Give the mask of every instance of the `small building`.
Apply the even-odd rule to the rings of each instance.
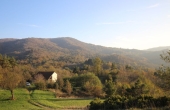
[[[45,80],[47,80],[49,82],[56,82],[57,80],[57,73],[53,71],[49,72],[40,72],[36,73],[39,74],[43,76]]]

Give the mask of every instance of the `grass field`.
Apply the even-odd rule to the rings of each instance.
[[[14,92],[15,100],[9,100],[10,96],[11,98],[10,91],[0,89],[0,110],[38,110],[49,109],[47,110],[54,109],[85,109],[87,106],[93,99],[79,99],[61,98],[55,98],[55,97],[54,93],[50,92],[51,91],[47,91],[35,90],[33,93],[29,94],[29,92],[25,89],[18,89],[14,90]]]

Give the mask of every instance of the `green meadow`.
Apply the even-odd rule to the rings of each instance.
[[[9,100],[11,96],[10,93],[10,91],[6,90],[0,90],[0,109],[3,110],[41,110],[60,109],[86,109],[88,104],[94,99],[76,98],[55,98],[55,94],[54,93],[49,91],[35,90],[35,91],[30,93],[25,89],[15,89],[14,92],[15,100]]]

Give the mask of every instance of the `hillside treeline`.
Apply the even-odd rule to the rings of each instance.
[[[102,102],[98,99],[91,102],[90,107],[94,109],[99,107],[99,108],[104,106],[110,108],[122,108],[120,109],[129,108],[134,108],[132,107],[140,108],[151,107],[145,105],[149,102],[156,105],[153,105],[153,107],[157,107],[168,106],[170,100],[168,99],[169,93],[169,87],[165,85],[167,79],[164,73],[168,74],[169,70],[170,69],[166,69],[166,71],[159,69],[158,70],[151,68],[149,68],[142,66],[126,64],[120,64],[113,62],[109,61],[107,62],[102,60],[98,56],[90,59],[84,59],[84,61],[76,63],[68,63],[64,61],[60,60],[60,61],[53,59],[43,59],[37,58],[40,60],[32,59],[30,55],[26,60],[17,60],[13,57],[10,57],[6,55],[0,55],[0,86],[2,89],[6,89],[11,91],[12,99],[14,99],[14,94],[13,90],[18,87],[26,88],[30,92],[36,90],[34,89],[39,89],[44,90],[51,89],[55,91],[56,98],[59,97],[66,97],[70,96],[75,97],[91,97],[104,98],[106,101]],[[40,71],[55,71],[58,75],[57,82],[53,83],[52,82],[48,82],[41,76],[35,76]],[[29,86],[26,85],[26,81],[32,84]],[[162,56],[163,59],[167,60],[167,57]],[[164,105],[160,104],[164,100]],[[156,106],[158,102],[160,106]],[[144,105],[137,106],[141,104]]]

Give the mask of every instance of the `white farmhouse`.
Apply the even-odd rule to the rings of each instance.
[[[46,80],[49,82],[56,82],[57,80],[57,73],[53,71],[51,72],[40,72],[36,73],[42,75],[45,79]]]

